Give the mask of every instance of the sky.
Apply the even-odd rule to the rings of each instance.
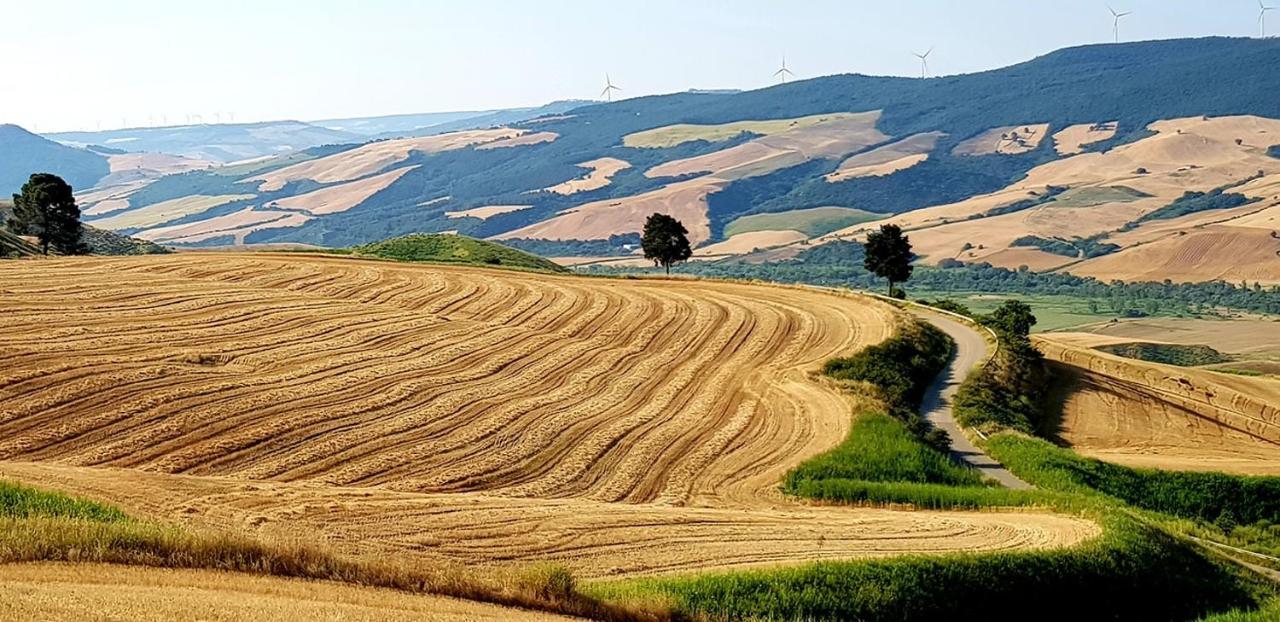
[[[190,114],[209,121],[309,120],[389,114],[534,106],[557,100],[599,98],[607,72],[625,97],[698,89],[769,87],[784,55],[797,79],[834,74],[919,75],[920,63],[911,53],[935,48],[929,59],[931,74],[969,73],[1023,61],[1062,47],[1111,41],[1112,19],[1105,1],[997,0],[791,0],[631,0],[624,2],[573,0],[212,0],[0,0],[0,123],[14,123],[42,132],[186,123]],[[1134,11],[1121,22],[1121,41],[1215,35],[1259,36],[1257,0],[1111,0],[1116,11]],[[1280,11],[1274,11],[1274,31],[1280,34]]]

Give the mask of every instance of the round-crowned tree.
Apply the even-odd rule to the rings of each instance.
[[[902,283],[909,279],[913,270],[911,245],[907,236],[903,235],[901,228],[897,225],[885,224],[879,230],[869,233],[865,245],[865,254],[864,265],[867,270],[888,280],[888,289],[890,297],[895,294],[894,283]]]
[[[669,275],[671,265],[688,259],[693,254],[687,237],[688,231],[680,221],[666,214],[654,213],[647,218],[644,226],[641,243],[645,258],[654,261],[655,265],[663,267]]]

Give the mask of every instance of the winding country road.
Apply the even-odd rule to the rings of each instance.
[[[955,348],[947,367],[928,388],[921,406],[921,413],[934,427],[944,430],[950,437],[953,457],[972,466],[984,475],[1011,489],[1029,489],[1033,487],[1019,478],[972,443],[960,427],[952,412],[952,401],[965,377],[985,359],[987,354],[987,342],[980,333],[969,326],[942,314],[912,308],[913,313],[949,335],[955,343]]]

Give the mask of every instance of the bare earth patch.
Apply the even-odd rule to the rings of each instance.
[[[445,214],[447,218],[465,218],[469,217],[484,220],[496,215],[528,209],[533,206],[527,205],[495,205],[480,207],[457,211],[446,211]]]
[[[1060,155],[1074,155],[1082,152],[1085,146],[1113,138],[1117,132],[1118,124],[1114,122],[1082,124],[1070,126],[1054,134],[1055,148]]]
[[[611,178],[620,171],[631,168],[631,164],[618,158],[606,157],[581,163],[577,165],[591,170],[585,177],[569,180],[545,189],[547,191],[564,195],[569,195],[598,189],[609,185]]]
[[[706,213],[706,197],[728,185],[728,181],[712,177],[702,177],[671,184],[649,192],[620,198],[596,201],[566,210],[553,218],[519,229],[499,235],[494,239],[527,238],[561,240],[586,239],[607,239],[609,236],[642,231],[645,219],[655,212],[671,215],[679,220],[688,228],[690,242],[696,246],[710,238],[710,222]]]
[[[256,195],[219,195],[215,196],[199,195],[192,195],[121,212],[105,218],[87,221],[97,228],[112,230],[151,227],[184,217],[202,213],[217,206],[237,201],[252,199]]]
[[[953,149],[953,154],[974,156],[996,154],[1014,155],[1035,150],[1045,138],[1049,130],[1049,123],[996,127],[963,141]]]
[[[940,132],[930,132],[911,136],[900,141],[851,156],[841,163],[838,169],[825,177],[827,182],[837,182],[862,177],[884,176],[916,165],[928,159],[928,154],[945,134]]]
[[[293,181],[311,180],[322,183],[329,183],[349,181],[377,173],[408,158],[411,152],[433,153],[466,148],[472,146],[520,136],[525,131],[509,128],[496,128],[492,129],[462,131],[424,137],[373,142],[356,148],[325,157],[302,162],[243,180],[261,182],[258,189],[264,192],[280,190]]]

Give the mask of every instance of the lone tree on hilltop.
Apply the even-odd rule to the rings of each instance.
[[[866,269],[880,277],[888,279],[889,296],[895,296],[895,283],[903,283],[909,279],[913,271],[911,246],[908,237],[903,235],[901,228],[897,225],[885,224],[879,230],[870,233],[865,244],[865,254],[864,265]]]
[[[78,254],[86,252],[81,240],[82,228],[80,221],[80,211],[76,203],[71,186],[58,176],[46,173],[32,174],[18,194],[13,195],[13,216],[6,224],[14,234],[35,236],[39,240],[43,254],[48,255],[50,247],[62,254]]]
[[[663,266],[669,275],[671,265],[689,259],[692,253],[691,247],[687,237],[688,231],[680,221],[666,214],[654,213],[647,218],[644,226],[641,243],[645,258],[654,261],[655,266]]]

